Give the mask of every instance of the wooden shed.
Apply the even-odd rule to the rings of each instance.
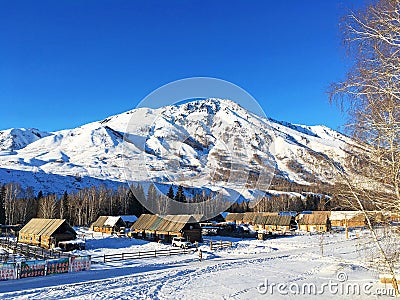
[[[230,213],[226,215],[225,220],[227,222],[229,222],[237,224],[241,224],[243,221],[243,219],[244,213]]]
[[[350,228],[361,227],[365,227],[366,225],[366,219],[363,212],[359,211],[331,211],[330,218],[331,226],[334,227],[346,227]]]
[[[50,248],[57,247],[59,242],[64,241],[74,240],[77,234],[74,230],[65,219],[47,219],[33,218],[19,231],[18,242],[38,246],[49,249]]]
[[[120,216],[100,216],[96,221],[92,223],[90,229],[97,232],[108,233],[108,234],[119,233],[121,229],[127,228],[125,223]]]
[[[323,213],[318,213],[316,214],[308,214],[302,215],[302,217],[298,220],[299,230],[303,231],[312,232],[325,232],[329,231],[331,227],[330,222],[328,215],[329,214]]]
[[[260,230],[264,230],[270,233],[275,233],[284,234],[289,233],[293,231],[297,228],[297,225],[295,220],[293,216],[292,216],[269,215],[265,216],[260,215],[256,217],[255,222],[256,229]]]
[[[133,231],[140,237],[153,240],[162,240],[167,242],[171,241],[173,237],[184,237],[191,242],[202,242],[202,230],[198,221],[191,215],[167,215],[163,216],[147,214],[142,214],[130,229]]]

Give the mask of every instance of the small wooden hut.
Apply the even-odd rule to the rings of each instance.
[[[77,234],[74,230],[68,223],[65,219],[49,219],[33,218],[19,231],[18,242],[29,244],[49,249],[50,248],[57,247],[59,242],[64,241],[74,240]]]
[[[126,224],[125,223],[120,216],[101,216],[91,225],[90,229],[97,232],[107,233],[108,234],[119,233],[122,229],[126,228]]]
[[[167,242],[171,241],[173,237],[184,237],[191,242],[202,242],[202,230],[198,221],[198,220],[191,215],[167,215],[163,216],[147,214],[142,214],[130,229],[133,231],[140,237],[153,240],[162,240]]]
[[[365,227],[366,225],[366,219],[363,212],[359,211],[331,211],[330,218],[331,226],[334,227],[346,227],[350,228],[361,227]]]
[[[292,232],[297,228],[296,222],[293,216],[268,215],[264,216],[260,215],[256,217],[255,222],[256,229],[260,230],[264,230],[270,233],[284,234]]]
[[[325,232],[329,231],[331,227],[330,222],[328,215],[329,214],[322,213],[319,213],[315,214],[306,214],[301,217],[298,221],[299,229],[300,231],[315,232]]]

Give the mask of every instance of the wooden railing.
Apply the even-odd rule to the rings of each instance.
[[[12,251],[12,255],[19,254],[24,256],[27,258],[44,259],[48,259],[64,257],[69,257],[70,255],[61,251],[56,250],[52,249],[46,249],[26,244],[18,243],[14,241],[5,239],[0,239],[0,246],[4,248]],[[5,254],[1,254],[1,261],[5,261],[9,260],[9,255]]]
[[[168,249],[161,249],[157,250],[157,249],[149,251],[139,251],[122,253],[114,254],[106,254],[99,256],[91,256],[93,262],[110,262],[128,260],[151,258],[162,256],[168,256],[182,254],[186,254],[196,251],[192,249],[170,248]]]
[[[203,239],[204,244],[208,244],[210,246],[210,250],[215,250],[227,248],[232,248],[233,244],[231,241],[224,241],[220,240],[218,241],[207,239]]]

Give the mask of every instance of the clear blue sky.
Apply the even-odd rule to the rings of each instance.
[[[33,127],[48,131],[74,127],[134,108],[142,98],[155,89],[171,81],[194,76],[207,76],[220,78],[241,86],[257,99],[268,116],[280,120],[311,125],[323,124],[336,129],[345,122],[340,112],[328,103],[326,91],[329,83],[344,77],[349,62],[341,45],[338,23],[346,7],[355,8],[364,5],[363,0],[220,1],[135,1],[131,0],[43,1],[39,0],[23,1],[2,0],[0,7],[0,129],[15,127]]]

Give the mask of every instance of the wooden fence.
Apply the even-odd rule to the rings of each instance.
[[[196,251],[192,249],[171,248],[167,249],[161,249],[157,250],[157,249],[149,251],[139,251],[126,253],[110,254],[106,254],[99,256],[92,256],[92,263],[101,262],[111,262],[127,260],[141,259],[148,258],[152,258],[162,256],[168,256],[182,254],[187,254]]]
[[[232,248],[233,244],[232,242],[228,241],[221,241],[223,240],[217,241],[206,239],[205,239],[203,240],[204,244],[208,244],[210,247],[210,251],[215,250],[227,248]]]
[[[25,256],[26,258],[45,259],[52,259],[64,257],[70,257],[69,253],[66,253],[52,249],[46,249],[26,244],[18,243],[14,241],[5,239],[0,239],[0,246],[4,248],[12,251],[12,255],[15,259],[15,255],[18,254]],[[0,255],[0,261],[6,261],[10,258],[8,253]]]

